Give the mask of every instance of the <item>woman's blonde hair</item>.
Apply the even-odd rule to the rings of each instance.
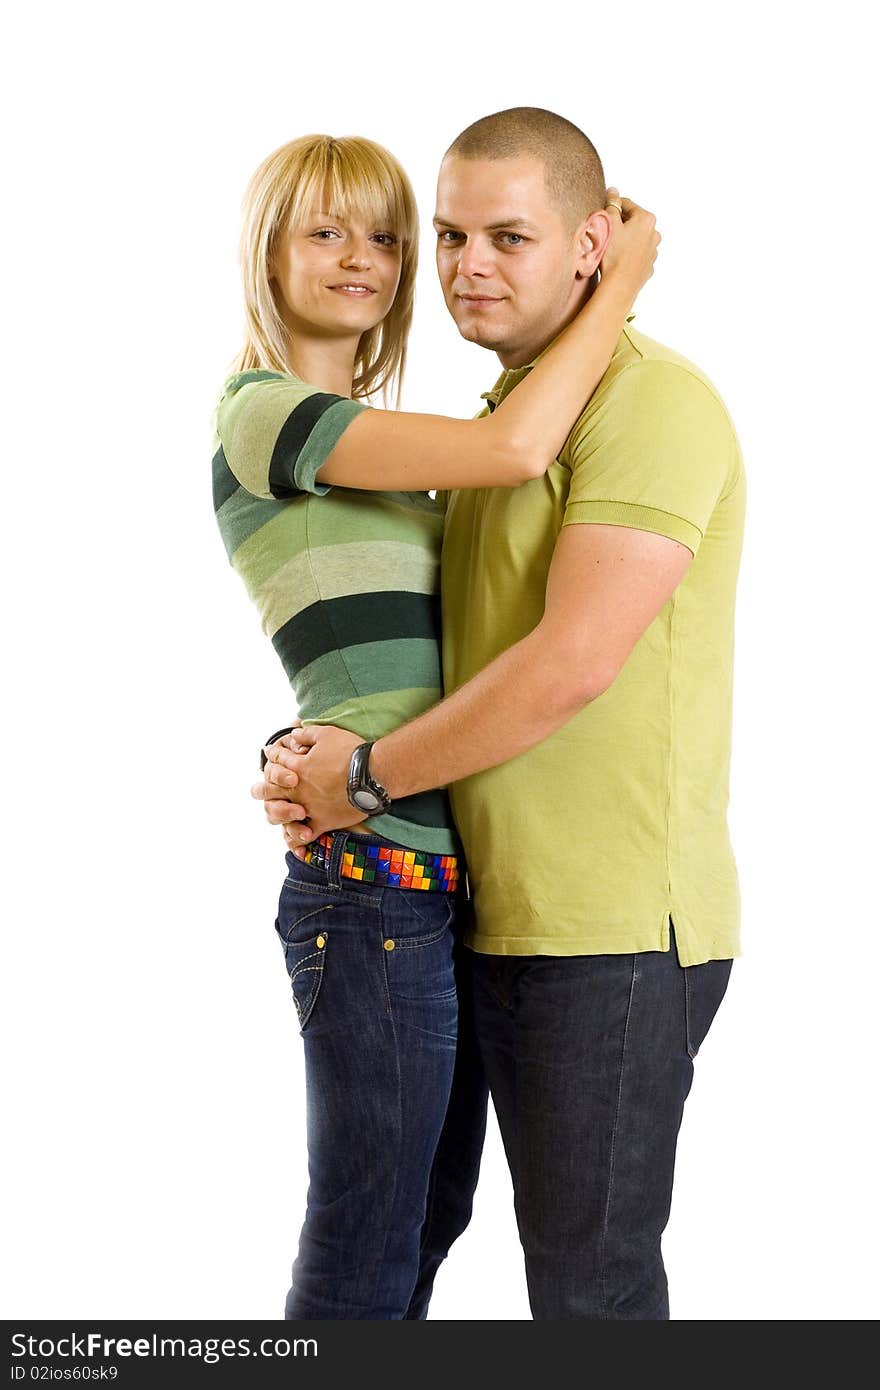
[[[362,335],[356,356],[352,395],[361,398],[395,386],[399,397],[412,314],[418,247],[418,216],[412,187],[400,164],[387,150],[366,138],[307,135],[286,143],[268,156],[251,177],[242,204],[243,220],[239,251],[246,311],[244,346],[232,366],[233,373],[258,368],[290,372],[287,355],[291,341],[270,281],[270,265],[283,232],[304,222],[315,207],[322,207],[345,219],[354,218],[395,233],[401,244],[401,277],[392,307],[382,322]]]

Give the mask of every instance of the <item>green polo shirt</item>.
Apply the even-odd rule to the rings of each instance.
[[[678,588],[636,645],[613,685],[554,734],[521,756],[453,785],[451,798],[475,893],[476,924],[469,943],[481,953],[565,955],[669,950],[671,915],[682,965],[739,954],[739,898],[737,872],[727,826],[731,737],[735,591],[743,536],[745,480],[737,436],[717,391],[693,364],[627,326],[603,379],[547,475],[518,488],[458,491],[447,494],[442,574],[445,691],[452,692],[534,628],[542,618],[548,570],[563,525],[605,523],[655,532],[685,544],[695,556]],[[505,372],[487,398],[492,409],[531,368]]]

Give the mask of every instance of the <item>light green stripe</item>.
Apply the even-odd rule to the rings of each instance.
[[[242,542],[234,554],[235,567],[241,572],[252,595],[268,582],[292,557],[305,550],[306,540],[306,503],[304,498],[285,502],[277,501],[261,504],[267,508],[265,523]]]
[[[443,521],[440,515],[426,517],[425,511],[376,494],[344,492],[338,488],[327,500],[305,497],[287,500],[256,501],[241,487],[218,511],[217,519],[229,553],[253,593],[272,579],[273,574],[310,543],[315,555],[328,556],[333,551],[375,550],[386,557],[403,547],[411,556],[414,575],[424,575],[438,560]],[[434,592],[436,577],[429,586],[415,591]],[[425,556],[420,566],[414,555],[416,550]],[[328,561],[328,571],[337,572],[334,562]]]
[[[696,553],[702,538],[702,532],[689,521],[669,512],[635,504],[606,501],[593,501],[587,500],[567,504],[563,524],[600,523],[623,526],[660,534],[680,542]]]
[[[295,687],[302,719],[320,719],[327,709],[336,707],[340,702],[340,692],[353,687],[365,696],[382,694],[391,702],[398,687],[405,683],[405,688],[423,688],[440,692],[440,663],[437,643],[430,639],[411,638],[390,641],[367,643],[328,653],[306,666],[297,676]]]
[[[237,553],[250,543],[259,552],[259,542],[256,538],[263,532],[268,524],[274,524],[278,515],[278,509],[285,505],[274,499],[257,499],[240,486],[217,512],[216,517],[229,558],[240,568]]]
[[[217,414],[217,428],[229,466],[242,485],[256,497],[271,498],[268,481],[269,465],[279,432],[292,411],[307,398],[315,393],[315,389],[291,377],[278,380],[264,380],[247,384],[220,401]]]
[[[369,535],[371,544],[383,541],[396,542],[431,549],[441,541],[443,520],[439,512],[388,494],[336,488],[327,499],[315,499],[310,502],[308,520],[310,546],[316,546],[363,542],[365,534]]]
[[[442,694],[438,686],[407,688],[365,697],[353,696],[305,722],[320,724],[332,724],[358,734],[365,739],[377,739],[392,732],[403,724],[418,716],[439,702]]]
[[[437,592],[439,572],[439,552],[434,554],[425,547],[386,541],[376,543],[371,540],[353,544],[316,547],[311,552],[313,566],[322,598],[331,598],[388,590],[398,590],[429,594]]]
[[[317,594],[307,552],[295,556],[273,573],[267,581],[257,589],[251,590],[251,596],[258,607],[264,632],[271,637],[288,621],[302,611],[317,602]]]
[[[373,543],[363,542],[359,544],[322,547],[293,557],[273,573],[252,595],[260,609],[265,631],[271,636],[288,621],[320,598],[324,600],[376,592],[379,603],[383,589],[431,594],[437,591],[440,561],[421,547],[403,546],[390,542]]]

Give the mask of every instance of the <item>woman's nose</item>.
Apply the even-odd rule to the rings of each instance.
[[[370,250],[368,241],[364,238],[353,238],[344,249],[342,261],[345,266],[353,266],[366,267],[370,262]]]

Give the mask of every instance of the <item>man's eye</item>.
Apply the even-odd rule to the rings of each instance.
[[[509,245],[518,245],[524,242],[525,238],[519,234],[513,233],[503,233],[501,239]]]
[[[462,234],[454,231],[445,230],[438,233],[438,238],[441,243],[450,244],[462,239]]]

